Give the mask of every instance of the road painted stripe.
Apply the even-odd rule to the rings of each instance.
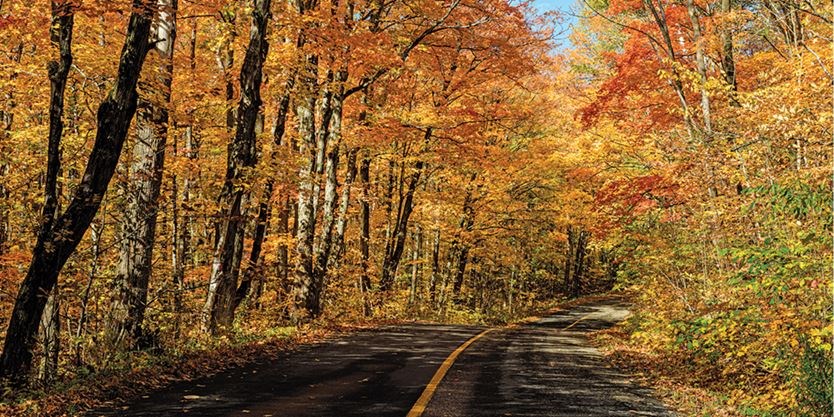
[[[406,417],[419,417],[422,415],[440,383],[459,355],[473,343],[494,329],[487,329],[466,341],[461,345],[446,358],[434,375],[415,404],[408,413]]]

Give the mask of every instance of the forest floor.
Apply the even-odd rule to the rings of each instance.
[[[609,363],[633,376],[642,385],[651,387],[659,398],[666,404],[673,405],[680,416],[738,417],[761,414],[745,412],[729,400],[727,395],[702,387],[685,363],[680,363],[680,358],[672,358],[629,341],[630,334],[626,326],[620,325],[596,332],[591,337],[591,343],[601,351]]]
[[[411,410],[438,368],[457,347],[487,329],[482,326],[408,324],[365,330],[261,357],[257,360],[201,378],[178,382],[146,393],[132,400],[90,412],[91,416],[172,416],[189,415],[212,416],[404,416]],[[629,314],[626,305],[616,298],[597,298],[571,304],[555,312],[519,325],[494,327],[461,353],[426,404],[424,416],[592,416],[615,415],[666,416],[672,415],[653,396],[651,392],[609,364],[587,338],[591,333],[614,325]]]

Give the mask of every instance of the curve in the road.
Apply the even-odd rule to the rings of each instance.
[[[671,416],[649,392],[606,363],[600,353],[588,343],[587,335],[592,331],[608,327],[626,317],[628,309],[615,299],[572,307],[524,326],[493,329],[486,333],[482,326],[408,325],[361,332],[339,339],[305,347],[274,358],[266,358],[242,367],[195,380],[177,383],[122,406],[88,413],[95,416],[153,417],[185,416],[338,417],[363,416],[396,417],[420,415],[424,417],[537,416],[595,417],[600,416]]]

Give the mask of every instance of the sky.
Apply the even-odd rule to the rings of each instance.
[[[532,0],[532,4],[541,12],[552,11],[556,11],[560,13],[562,17],[561,26],[558,31],[561,35],[557,39],[562,47],[569,45],[569,42],[567,38],[572,24],[577,20],[572,9],[576,9],[575,6],[578,0]]]

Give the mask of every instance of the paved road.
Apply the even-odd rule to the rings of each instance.
[[[615,416],[673,416],[653,398],[650,391],[641,387],[617,370],[608,366],[597,350],[588,344],[586,337],[589,332],[606,328],[625,318],[628,313],[625,307],[614,300],[576,307],[538,321],[531,325],[491,333],[461,356],[446,376],[425,412],[423,417],[539,416],[580,417]]]
[[[485,329],[472,326],[410,325],[361,332],[336,340],[305,347],[278,357],[194,381],[177,383],[117,409],[91,412],[94,416],[158,417],[171,416],[285,416],[289,417],[326,416],[406,416],[440,365],[459,345]],[[462,353],[439,385],[423,416],[427,417],[452,416],[671,416],[651,396],[650,391],[637,386],[621,373],[607,366],[597,351],[588,345],[586,338],[588,332],[610,326],[626,316],[627,309],[614,300],[575,307],[525,326],[496,329],[476,341]]]

